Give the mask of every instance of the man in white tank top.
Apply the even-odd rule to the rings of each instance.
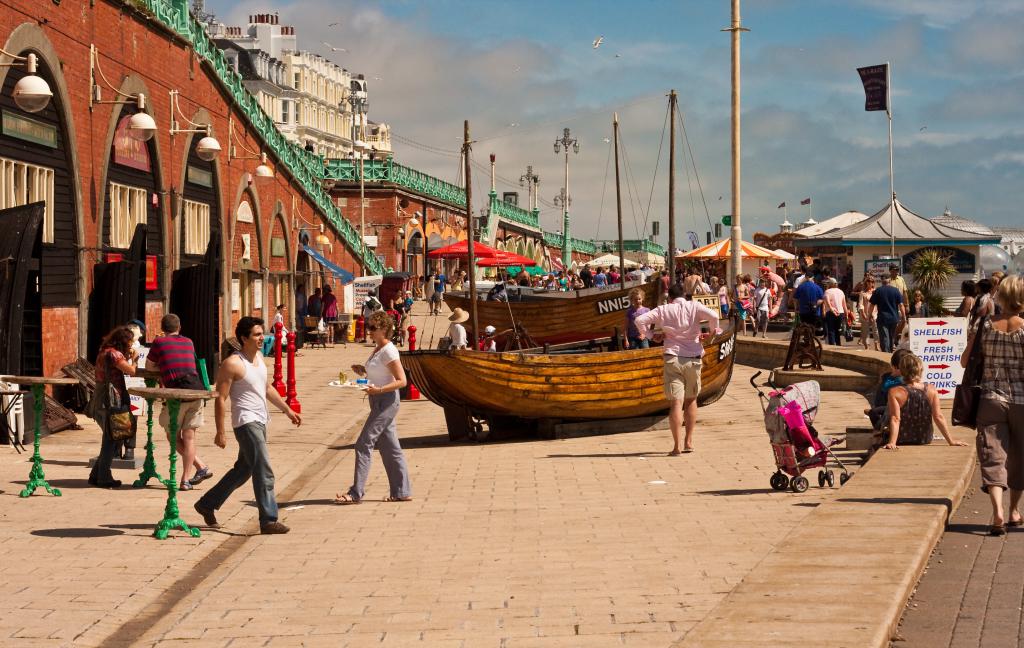
[[[284,534],[290,529],[278,520],[278,507],[274,491],[274,476],[269,459],[266,428],[269,421],[268,400],[284,412],[296,426],[301,424],[301,416],[292,410],[267,380],[267,368],[261,353],[264,337],[263,320],[252,317],[241,317],[234,331],[242,349],[224,360],[219,368],[216,380],[215,416],[216,428],[215,445],[226,448],[224,425],[225,408],[230,399],[232,428],[239,447],[238,460],[220,481],[197,501],[194,509],[203,516],[206,526],[219,527],[215,513],[235,490],[251,478],[259,513],[261,534]]]

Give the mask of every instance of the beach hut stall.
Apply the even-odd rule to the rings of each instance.
[[[936,249],[948,255],[957,273],[942,292],[947,308],[955,308],[959,301],[959,289],[962,281],[980,279],[981,270],[979,259],[982,246],[999,245],[1000,235],[959,229],[922,217],[907,208],[897,199],[868,218],[844,228],[815,236],[793,239],[798,251],[809,251],[812,255],[845,253],[851,266],[853,283],[859,282],[868,271],[876,275],[885,271],[890,264],[899,264],[909,286],[913,283],[909,273],[914,258],[924,250]],[[891,256],[891,236],[895,234],[895,257]]]

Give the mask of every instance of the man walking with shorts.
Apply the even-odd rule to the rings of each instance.
[[[267,425],[269,421],[268,400],[283,411],[296,427],[301,424],[301,416],[292,410],[267,380],[267,367],[260,352],[264,339],[263,320],[249,316],[240,318],[234,332],[242,349],[224,360],[218,372],[215,389],[216,445],[222,448],[226,447],[224,424],[225,407],[230,399],[232,427],[239,446],[238,457],[235,464],[214,487],[195,503],[195,510],[202,515],[206,524],[212,527],[219,526],[215,514],[232,492],[252,478],[262,534],[285,534],[290,529],[278,520],[278,507],[274,491],[274,475],[270,465],[267,444]]]
[[[683,286],[674,283],[669,290],[669,302],[637,317],[634,321],[642,340],[650,326],[657,326],[662,329],[664,340],[663,356],[664,362],[664,389],[666,397],[670,400],[670,426],[674,444],[670,457],[693,451],[693,431],[697,416],[697,400],[701,387],[701,376],[703,349],[702,340],[718,328],[719,314],[697,302],[685,300]],[[685,423],[685,445],[681,445],[682,429]]]
[[[164,335],[154,339],[147,357],[146,369],[160,371],[160,381],[165,388],[200,390],[206,391],[206,387],[198,374],[195,349],[192,340],[180,334],[181,324],[179,316],[169,312],[161,318],[161,328]],[[196,448],[196,436],[204,421],[203,414],[204,400],[181,402],[176,427],[179,436],[175,441],[176,449],[183,459],[180,490],[190,490],[203,481],[214,475],[198,456]],[[159,420],[170,440],[169,408],[164,404]],[[197,471],[192,477],[193,466]]]

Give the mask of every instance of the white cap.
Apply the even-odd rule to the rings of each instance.
[[[492,335],[496,332],[496,328],[493,326],[489,325],[485,327],[484,331],[486,335]]]

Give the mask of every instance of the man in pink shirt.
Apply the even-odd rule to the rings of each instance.
[[[718,328],[719,314],[697,302],[684,300],[684,291],[682,285],[674,284],[669,289],[669,302],[637,317],[634,321],[642,340],[650,326],[660,326],[664,338],[663,359],[664,393],[670,404],[670,426],[674,444],[670,457],[693,451],[692,436],[697,416],[697,400],[701,387],[701,374],[703,350],[702,340]],[[685,445],[680,444],[684,423],[685,427]]]

